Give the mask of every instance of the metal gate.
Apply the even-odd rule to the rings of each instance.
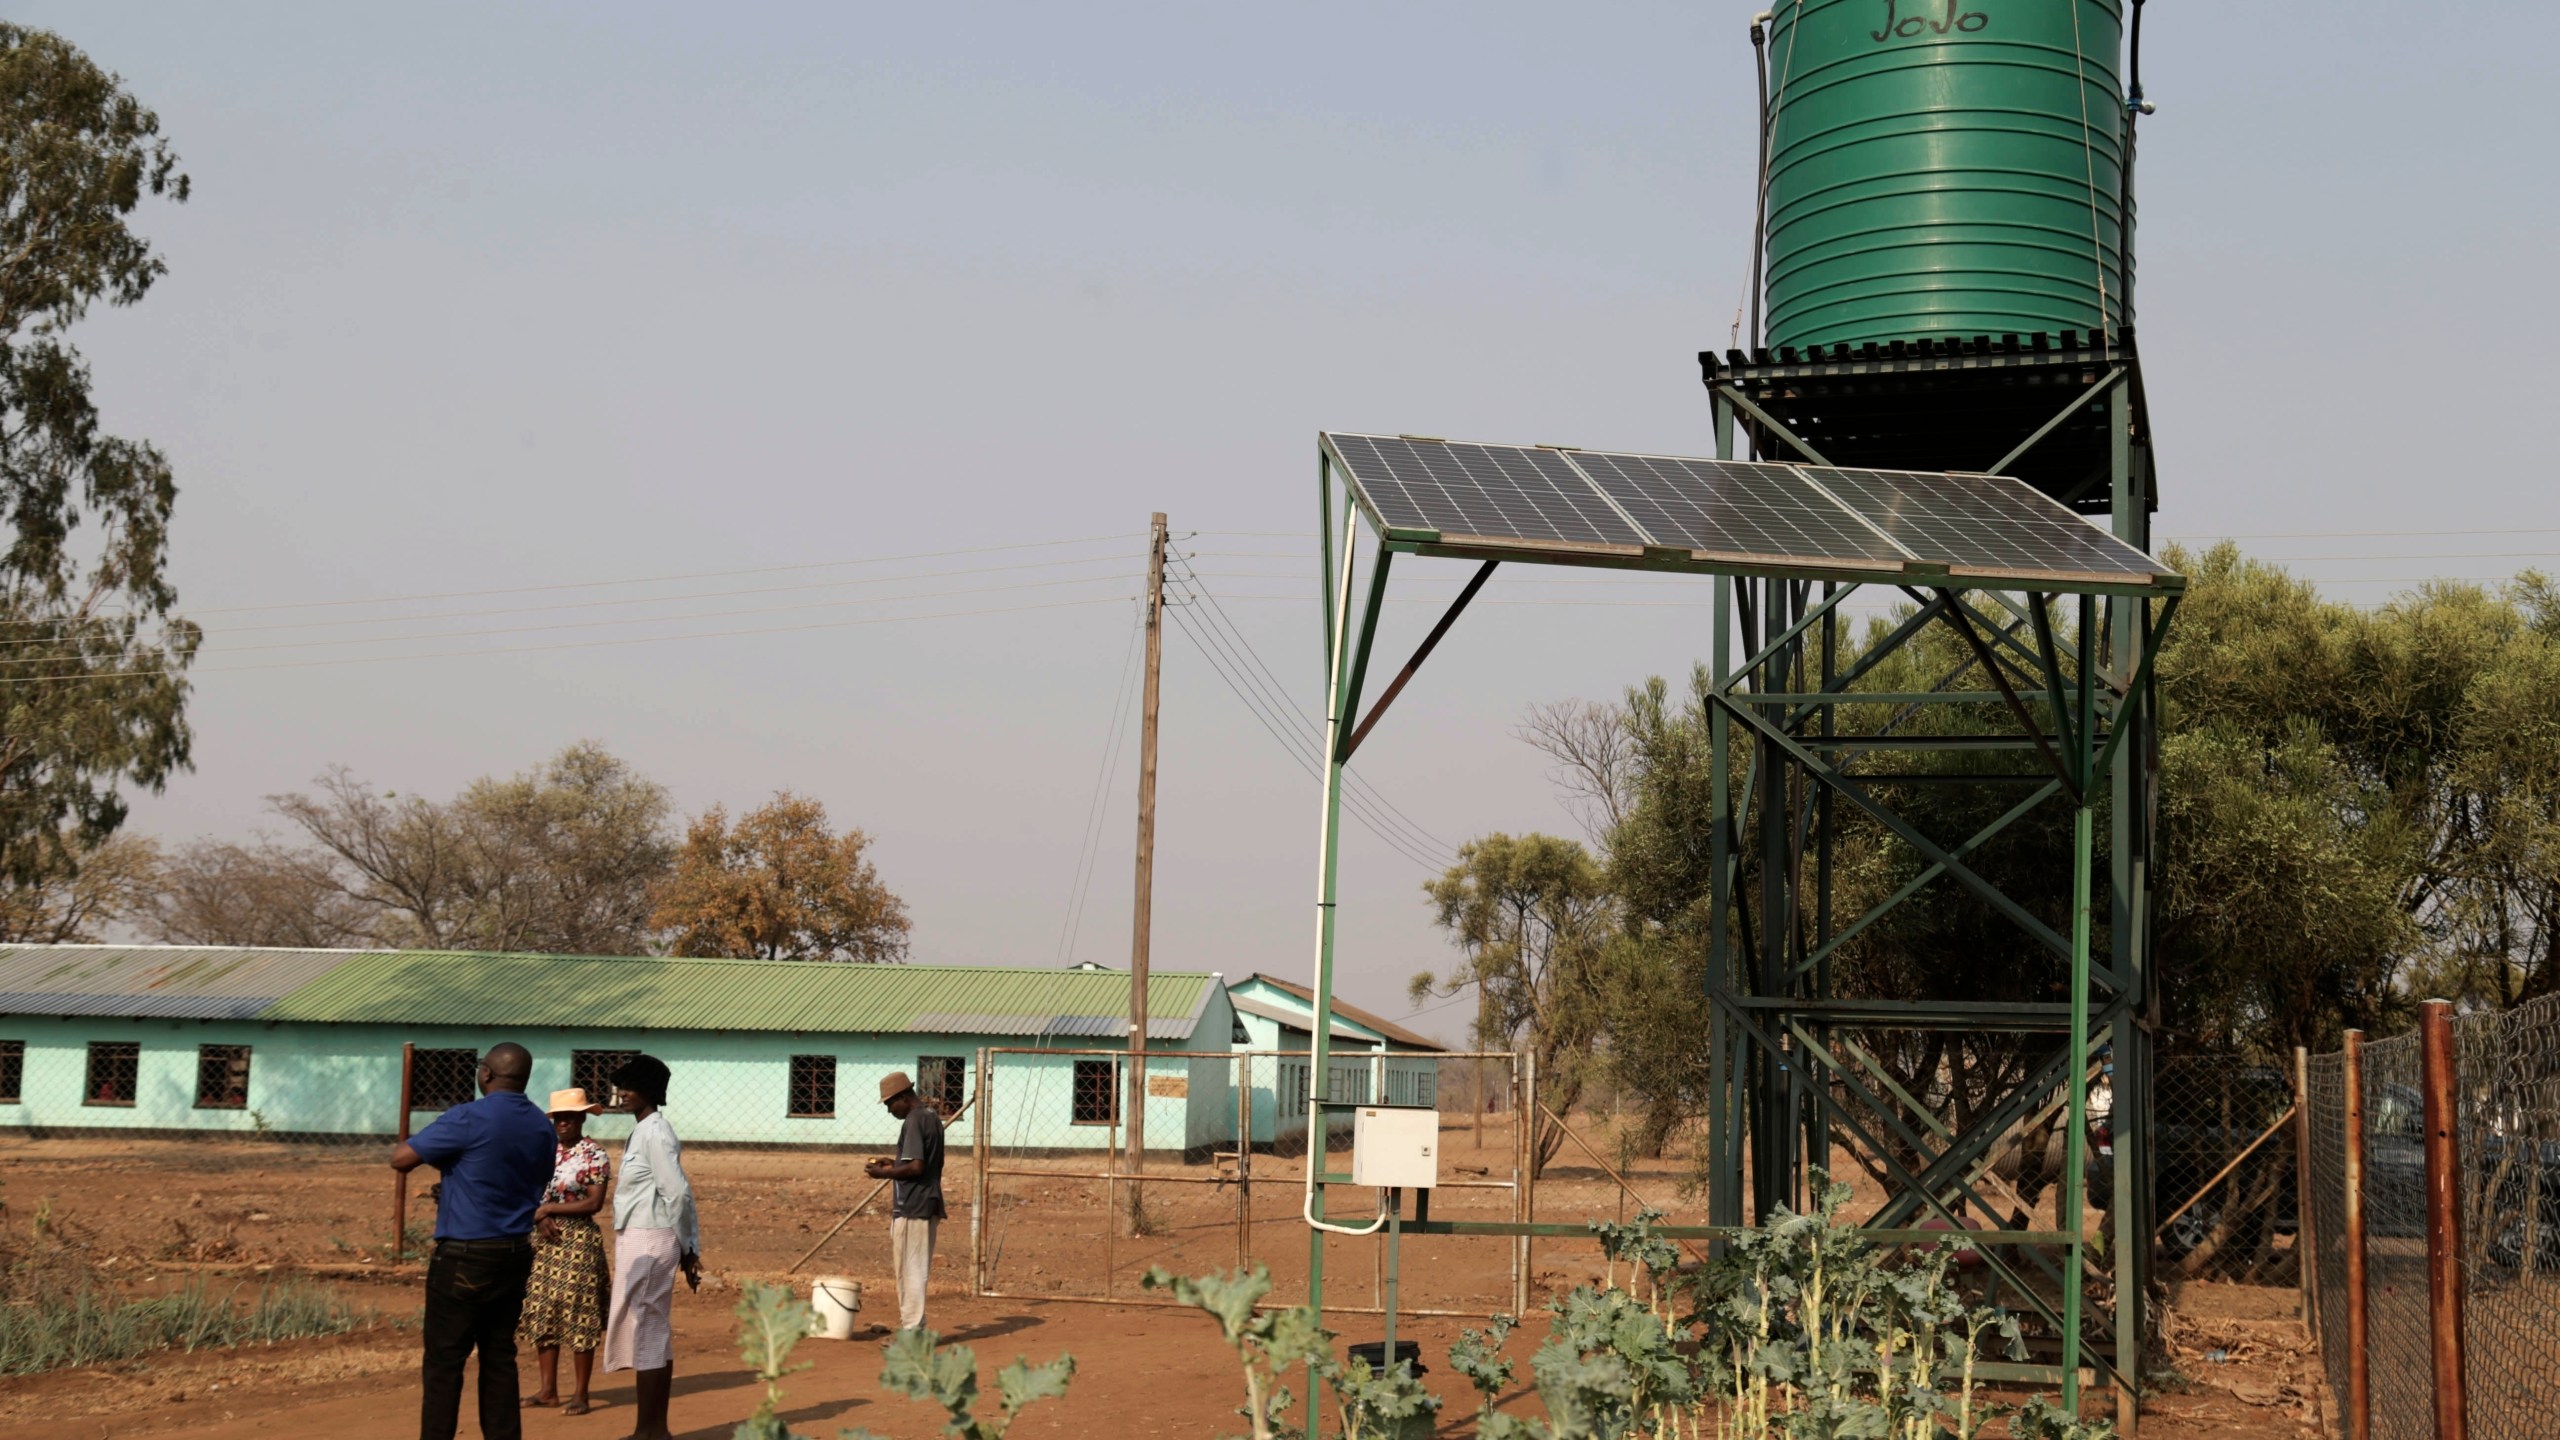
[[[1311,1231],[1302,1221],[1311,1059],[1306,1052],[1148,1053],[1144,1058],[1143,1154],[1133,1165],[1127,1146],[1128,1051],[998,1048],[980,1051],[973,1124],[972,1289],[986,1298],[1171,1303],[1139,1282],[1151,1266],[1189,1275],[1262,1264],[1270,1270],[1278,1303],[1304,1303]],[[1327,1062],[1326,1094],[1346,1103],[1437,1107],[1443,1113],[1440,1182],[1429,1203],[1435,1220],[1528,1220],[1520,1116],[1535,1106],[1519,1057],[1508,1053],[1336,1053]],[[1524,1248],[1513,1237],[1409,1236],[1403,1239],[1400,1313],[1481,1316],[1525,1309]],[[1380,1309],[1384,1238],[1328,1236],[1325,1256],[1328,1310],[1372,1314]],[[1331,1127],[1321,1139],[1331,1170],[1348,1169],[1349,1130]],[[1335,1185],[1334,1214],[1354,1208],[1362,1192]]]

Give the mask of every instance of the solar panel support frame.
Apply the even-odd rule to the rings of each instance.
[[[1882,1235],[1925,1216],[1949,1224],[1992,1205],[1981,1180],[2001,1131],[2041,1103],[2065,1108],[2068,1158],[2057,1186],[2076,1199],[2084,1160],[2088,1079],[2101,1048],[2117,1058],[2115,1191],[2103,1248],[2073,1222],[2008,1248],[2027,1258],[1998,1265],[2011,1302],[2041,1317],[2061,1343],[2060,1363],[2023,1366],[2021,1376],[2077,1391],[2084,1369],[2108,1376],[2123,1402],[2139,1379],[2138,1328],[2149,1264],[2144,1093],[2147,1082],[2149,788],[2135,769],[2152,766],[2156,687],[2151,664],[2184,586],[2179,578],[2079,571],[1997,572],[1905,553],[1895,564],[1818,563],[1792,556],[1550,537],[1538,545],[1387,522],[1326,436],[1320,444],[1330,734],[1348,740],[1351,650],[1368,655],[1383,608],[1383,583],[1355,604],[1353,531],[1366,524],[1381,562],[1391,555],[1698,576],[1713,588],[1710,824],[1708,1225],[1728,1228],[1811,1202],[1809,1170],[1845,1145],[1866,1150],[1902,1183],[1865,1225]],[[1871,1002],[1837,994],[1831,965],[1839,946],[1932,885],[1960,884],[2035,932],[2070,1003],[2003,1003],[1955,996]],[[1931,863],[1863,915],[1834,915],[1834,796],[1864,795],[1863,815],[1892,809],[1857,783],[1979,787],[2001,796],[2001,818],[1967,838],[1932,842],[1902,821],[1886,827]],[[1918,1028],[2043,1045],[2023,1084],[1984,1098],[1973,1126],[1917,1125],[1848,1061],[1859,1032]],[[2045,925],[1964,861],[1981,844],[2046,805],[2071,812],[2069,934]],[[2116,429],[2108,471],[2112,535],[2138,550],[2148,543],[2149,440],[2132,434],[2139,369],[2131,358],[2008,449],[2005,466],[2102,400]],[[1893,704],[1888,731],[1925,712],[2012,721],[2007,740],[2050,757],[2038,770],[1967,775],[1928,771],[1929,740],[1903,745],[1837,730],[1851,706]],[[1322,780],[1315,991],[1330,996],[1335,965],[1339,785],[1349,745],[1332,743]],[[1853,688],[1888,654],[1908,651],[1933,627],[1966,633],[1970,658],[1928,690],[1863,696]],[[1840,603],[1870,584],[1905,590],[1919,608],[1852,665],[1838,666]],[[1733,460],[1738,418],[1822,465],[1821,454],[1737,388],[1710,382],[1718,461]],[[2101,795],[2113,801],[2112,863],[2101,885],[2092,820]],[[1339,1224],[1328,1212],[1321,1150],[1309,1148],[1308,1219]],[[2076,602],[2078,630],[2066,655],[2041,617],[2060,600]],[[1310,1231],[1310,1300],[1322,1304],[1325,1230]],[[1592,452],[1546,447],[1601,494]],[[1784,859],[1745,894],[1745,849]],[[2083,1282],[2094,1275],[2115,1284],[2107,1314],[2088,1304]],[[1527,1236],[1542,1229],[1527,1212],[1513,1225],[1472,1224],[1469,1231]],[[1311,1075],[1325,1074],[1326,1035],[1315,1034]],[[1731,742],[1738,719],[1752,752],[1737,762]],[[1399,691],[1430,652],[1427,644],[1390,687]],[[1988,663],[1997,690],[1962,683]],[[1311,1091],[1312,1120],[1337,1106]],[[1875,769],[1867,756],[1901,757],[1900,769]],[[1624,529],[1644,531],[1612,498]],[[2035,682],[2013,687],[2003,666]]]

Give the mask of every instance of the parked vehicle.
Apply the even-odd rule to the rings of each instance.
[[[2560,1268],[2560,1142],[2503,1134],[2493,1124],[2467,1124],[2462,1137],[2463,1159],[2473,1178],[2466,1188],[2464,1221],[2484,1232],[2474,1239],[2490,1263],[2507,1270],[2520,1269],[2529,1248],[2535,1256],[2535,1269]],[[2405,1083],[2379,1086],[2366,1110],[2366,1222],[2369,1236],[2422,1237],[2426,1227],[2423,1095]]]

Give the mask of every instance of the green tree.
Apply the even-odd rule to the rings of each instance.
[[[1461,845],[1457,864],[1425,886],[1440,926],[1466,958],[1447,974],[1419,973],[1410,982],[1414,1000],[1476,988],[1479,1006],[1472,1040],[1486,1049],[1527,1043],[1537,1063],[1541,1102],[1560,1115],[1571,1110],[1591,1076],[1594,1048],[1601,1035],[1608,991],[1606,957],[1613,903],[1600,869],[1583,845],[1535,832],[1518,837],[1497,833]],[[1538,1125],[1532,1163],[1539,1172],[1563,1142],[1560,1130]]]
[[[168,531],[177,488],[167,458],[151,444],[105,434],[91,394],[90,368],[66,335],[94,304],[135,305],[166,270],[162,259],[127,222],[145,195],[183,202],[190,187],[155,117],[112,75],[55,34],[0,22],[0,512],[0,694],[0,882],[22,886],[54,883],[115,832],[126,816],[125,785],[158,789],[191,758],[183,673],[198,649],[198,628],[172,613],[177,597],[166,571]]]
[[[910,925],[903,902],[880,880],[868,854],[870,838],[857,828],[835,834],[819,801],[780,791],[771,802],[745,814],[733,827],[725,810],[717,805],[692,821],[672,873],[658,890],[654,926],[672,934],[671,950],[678,955],[855,962],[896,962],[906,958]]]

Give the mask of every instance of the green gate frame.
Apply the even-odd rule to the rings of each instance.
[[[2128,1417],[2139,1380],[2140,1345],[2115,1346],[2115,1335],[2140,1336],[2148,1267],[2150,1033],[2149,854],[2156,797],[2154,656],[2184,589],[2176,575],[2146,586],[2079,577],[2029,591],[1958,576],[1923,576],[1899,587],[1918,608],[1856,667],[1836,667],[1839,606],[1875,577],[1783,566],[1735,567],[1668,550],[1607,557],[1444,540],[1434,532],[1371,528],[1377,555],[1356,585],[1363,516],[1346,484],[1337,516],[1330,455],[1318,452],[1327,731],[1319,841],[1315,1009],[1332,1008],[1342,771],[1359,746],[1501,562],[1693,573],[1713,579],[1711,864],[1708,1225],[1665,1228],[1674,1237],[1721,1240],[1745,1224],[1745,1173],[1753,1222],[1805,1203],[1810,1155],[1833,1143],[1864,1148],[1899,1184],[1860,1231],[1884,1243],[1943,1240],[1966,1206],[1989,1207],[1975,1186],[1997,1143],[2059,1087],[2068,1107],[2062,1188],[2072,1222],[2060,1231],[2007,1230],[1978,1251],[2000,1282],[2060,1332],[2059,1362],[1977,1365],[1985,1379],[2055,1383],[2076,1410],[2088,1361],[2104,1368]],[[1834,994],[1828,956],[1879,917],[1942,879],[1970,888],[2042,944],[2067,1001],[1874,1000]],[[1926,836],[1861,786],[1858,757],[1956,746],[2031,752],[2050,775],[1981,832],[1951,843]],[[2043,1034],[2053,1047],[2016,1086],[1958,1130],[1924,1111],[1844,1029]],[[2129,350],[1987,472],[2001,475],[2068,422],[2104,421],[2112,532],[2148,551],[2151,454],[2137,427],[2139,370]],[[1972,850],[2037,808],[2060,801],[2073,809],[2069,935],[2048,926],[1965,864]],[[1360,709],[1393,562],[1398,555],[1477,560],[1479,569],[1364,717]],[[1852,803],[1930,863],[1874,910],[1838,925],[1832,909],[1834,805]],[[2116,1303],[2103,1319],[2085,1305],[2083,1279],[2095,1269],[2083,1220],[2089,1078],[2101,1047],[2115,1057],[2113,1193],[2107,1235]],[[2016,728],[1987,735],[1845,737],[1834,730],[1841,703],[1893,703],[1904,717],[1935,705],[2001,706]],[[1923,693],[1852,691],[1863,673],[1936,623],[1958,632],[1973,658]],[[1750,396],[1738,378],[1709,375],[1718,458],[1734,458],[1738,419],[1759,447],[1783,446],[1807,464],[1832,463]],[[1322,1308],[1325,1234],[1373,1232],[1327,1215],[1326,1190],[1352,1177],[1325,1169],[1325,1146],[1308,1146],[1309,1301]],[[1399,1220],[1402,1233],[1588,1236],[1582,1224],[1430,1221]],[[1326,1098],[1327,1026],[1313,1026],[1309,1135],[1325,1135],[1327,1114],[1357,1107]],[[2108,960],[2095,959],[2098,807],[2109,801]],[[1744,842],[1763,854],[1757,901],[1738,893]],[[2057,652],[2054,608],[2077,604],[2072,663]],[[1728,741],[1739,725],[1754,756],[1737,778]],[[2061,1290],[2049,1303],[2002,1248]],[[1996,689],[1951,688],[1978,669]],[[1950,782],[2016,785],[2016,775]],[[1923,1160],[1905,1165],[1891,1140]]]

